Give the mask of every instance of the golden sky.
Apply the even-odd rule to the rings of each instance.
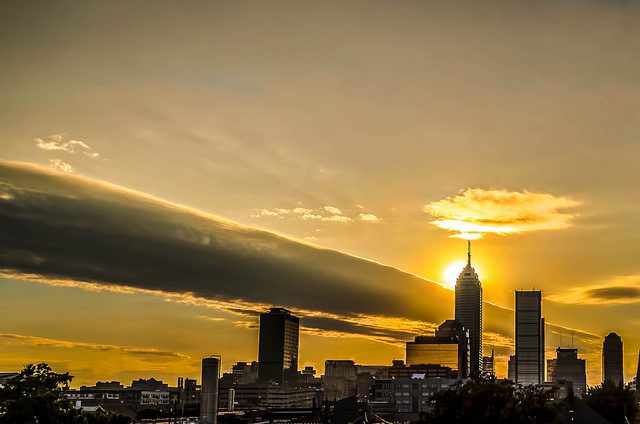
[[[453,302],[443,274],[454,261],[465,261],[466,243],[458,237],[474,238],[473,257],[483,281],[485,300],[496,305],[487,316],[486,337],[499,354],[499,374],[511,349],[513,290],[534,287],[543,290],[549,358],[555,346],[575,343],[587,359],[590,385],[600,380],[600,340],[612,330],[623,336],[627,380],[634,374],[640,342],[639,192],[640,76],[640,11],[634,2],[282,2],[237,4],[233,2],[44,2],[37,4],[15,1],[0,5],[0,90],[0,210],[2,214],[0,299],[0,371],[14,370],[27,362],[43,360],[77,375],[77,383],[154,376],[173,382],[178,375],[197,376],[200,357],[221,352],[225,368],[239,360],[257,359],[256,312],[274,303],[291,307],[303,317],[300,363],[322,369],[324,359],[354,359],[363,363],[386,363],[403,356],[401,343],[453,316]]]

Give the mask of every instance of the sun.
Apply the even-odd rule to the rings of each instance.
[[[451,263],[445,268],[442,276],[445,284],[451,288],[455,288],[456,281],[461,272],[464,268],[466,266],[466,262],[462,260],[458,260]],[[474,266],[477,274],[480,275],[480,271],[474,263]]]
[[[463,261],[456,261],[449,264],[444,270],[443,275],[444,282],[448,287],[454,288],[457,279],[459,275],[467,263]]]

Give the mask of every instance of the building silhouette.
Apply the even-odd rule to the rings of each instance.
[[[299,332],[299,319],[286,309],[273,307],[267,312],[260,315],[259,347],[258,356],[258,381],[264,383],[271,382],[281,384],[295,384],[297,379]]]
[[[435,364],[450,368],[458,372],[458,379],[467,378],[469,375],[470,348],[468,331],[458,322],[454,320],[445,320],[436,331],[434,336],[416,336],[413,342],[406,342],[406,365]]]
[[[623,344],[620,336],[613,332],[607,335],[604,340],[603,345],[602,362],[603,382],[610,381],[616,385],[620,385],[624,383],[623,366]]]
[[[636,391],[640,392],[640,352],[639,350],[638,357],[638,365],[635,379],[636,385]]]
[[[522,385],[540,384],[545,380],[544,363],[545,353],[544,320],[541,315],[542,300],[541,291],[537,290],[529,291],[515,291],[515,298],[515,340],[515,382]]]
[[[494,349],[492,349],[491,354],[491,356],[483,356],[483,375],[487,376],[488,377],[495,377],[495,358]]]
[[[578,349],[565,349],[558,347],[556,350],[556,358],[547,360],[547,380],[555,383],[566,382],[572,382],[574,393],[580,396],[586,392],[586,360],[578,358]]]
[[[202,359],[201,401],[200,399],[200,424],[216,424],[217,422],[220,369],[220,357],[212,357]]]
[[[508,363],[508,379],[515,383],[516,379],[516,370],[515,372],[516,366],[516,360],[515,355],[510,355]]]
[[[325,373],[323,377],[322,386],[324,390],[324,395],[326,400],[337,400],[356,395],[357,393],[357,387],[358,367],[353,360],[325,360]]]
[[[483,310],[483,297],[482,286],[478,276],[475,270],[471,265],[471,259],[470,240],[468,243],[468,261],[466,266],[462,271],[457,280],[455,288],[455,320],[461,324],[469,332],[470,350],[470,373],[479,373],[482,369],[482,352]]]

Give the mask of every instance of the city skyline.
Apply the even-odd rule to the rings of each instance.
[[[386,364],[404,357],[405,342],[433,333],[441,323],[456,316],[454,285],[465,264],[466,239],[473,239],[473,266],[482,284],[484,327],[479,360],[495,351],[496,375],[506,378],[508,357],[514,353],[514,290],[541,290],[546,324],[546,360],[555,358],[556,347],[575,348],[586,363],[588,385],[601,382],[603,337],[614,331],[624,340],[624,379],[635,376],[640,346],[640,293],[638,187],[640,70],[634,58],[640,36],[640,9],[632,2],[445,3],[302,3],[285,1],[272,4],[137,2],[29,4],[8,0],[0,13],[0,47],[5,54],[0,73],[0,270],[0,371],[17,371],[26,363],[45,361],[76,376],[73,385],[153,376],[171,382],[179,376],[199,378],[201,358],[221,353],[223,372],[237,362],[258,359],[258,315],[277,305],[301,317],[298,368],[309,365],[320,371],[327,358],[355,360],[358,364]]]
[[[134,192],[113,186],[27,164],[5,162],[0,174],[6,181],[12,181],[7,186],[7,200],[26,200],[27,205],[35,205],[34,200],[28,200],[35,192],[37,197],[46,192],[50,200],[44,200],[40,206],[49,207],[61,199],[60,194],[65,193],[64,197],[81,199],[96,189],[102,193],[92,194],[86,199],[111,199],[108,203],[118,205],[135,205],[136,200],[146,207],[152,204],[151,211],[158,206],[172,212],[180,205],[172,205],[160,200],[141,196]],[[428,333],[438,326],[414,316],[392,317],[381,315],[361,315],[357,317],[346,315],[335,315],[335,310],[323,312],[321,299],[317,299],[314,305],[321,310],[291,308],[293,311],[303,315],[308,320],[317,320],[316,325],[305,329],[308,336],[325,338],[350,337],[354,334],[359,338],[372,341],[377,344],[402,347],[405,340],[401,338]],[[265,303],[211,300],[207,299],[208,293],[192,293],[182,294],[174,292],[164,293],[146,286],[146,284],[157,284],[157,281],[142,281],[131,286],[108,284],[100,284],[70,279],[48,278],[36,272],[20,280],[30,280],[40,285],[84,290],[90,293],[114,294],[119,297],[123,295],[140,294],[149,297],[160,297],[164,304],[169,303],[196,305],[201,309],[210,311],[215,310],[245,317],[244,321],[235,321],[235,325],[250,328],[254,325],[251,320],[256,307],[266,310],[269,304],[279,304],[278,297],[284,293],[270,293],[276,296]],[[184,364],[189,363],[190,357],[178,351],[165,351],[154,348],[140,348],[133,346],[102,345],[72,341],[68,342],[44,337],[31,337],[18,334],[1,334],[0,337],[10,341],[5,345],[12,348],[11,341],[15,339],[17,346],[22,343],[54,348],[53,350],[76,348],[90,352],[104,350],[143,356],[177,358]],[[436,295],[446,300],[447,304],[432,305],[425,309],[406,298],[405,303],[400,303],[401,310],[410,305],[415,309],[412,313],[449,317],[455,314],[455,294],[443,283],[432,282],[393,268],[387,269],[377,264],[364,261],[362,265],[368,264],[383,269],[383,274],[394,275],[401,280],[408,279],[416,287],[429,283],[420,289],[436,290],[428,296]],[[495,332],[484,333],[491,335],[493,342],[489,345],[491,349],[497,349],[503,361],[497,360],[497,376],[506,376],[506,360],[514,351],[515,339],[508,340],[514,329],[512,311],[486,302],[485,307],[494,308],[489,314],[489,325]],[[588,348],[593,345],[601,346],[601,337],[576,329],[571,329],[555,323],[548,323],[551,334],[564,335],[565,341],[582,347],[582,351],[592,366],[588,368],[589,384],[597,384],[601,378],[601,370],[592,365],[601,359],[601,348]],[[219,219],[184,207],[180,212],[201,219],[210,224]],[[398,353],[376,360],[358,360],[363,363],[385,363],[390,358],[402,357],[402,349],[397,349]],[[336,251],[336,263],[342,262],[337,258],[358,263],[361,259],[348,256]],[[311,245],[293,240],[280,239],[287,242],[312,251],[317,249]],[[334,327],[343,320],[350,322],[353,327],[348,332]],[[201,320],[214,322],[225,321],[217,317],[202,315]],[[319,369],[323,359],[315,361],[303,362],[300,366],[310,364]],[[258,345],[250,339],[243,348],[251,350]],[[351,358],[357,358],[363,353],[354,348],[349,354]],[[547,360],[555,347],[554,342],[546,348]],[[187,376],[197,376],[197,371],[192,374],[173,371],[167,375],[185,374]],[[247,359],[247,356],[237,358],[232,355],[231,363]],[[228,222],[220,221],[225,231],[230,228]],[[625,376],[633,375],[634,369],[625,369]],[[139,206],[134,206],[142,218],[145,214]],[[368,325],[371,329],[357,333],[360,328]],[[467,266],[470,259],[470,247],[467,247]],[[379,304],[380,311],[385,311],[388,305]],[[374,337],[369,335],[366,331],[374,331],[379,334]],[[132,376],[141,374],[139,369],[128,374]],[[82,375],[78,375],[78,383],[85,381]],[[258,230],[258,234],[269,237],[267,233]],[[334,302],[342,296],[338,296],[327,301]],[[224,361],[223,370],[231,364]],[[123,210],[121,216],[127,216],[128,212]],[[33,263],[28,265],[38,267],[40,263]],[[374,276],[380,271],[371,269]],[[460,277],[465,276],[465,268],[461,272]],[[18,221],[17,228],[24,226]],[[117,209],[107,212],[112,215]],[[372,301],[379,295],[373,294]],[[117,219],[118,213],[110,219]],[[371,320],[375,322],[368,324],[364,324]],[[144,262],[148,257],[141,257]],[[283,236],[273,235],[279,239]],[[307,303],[306,308],[313,306]],[[387,335],[379,335],[381,331]],[[59,205],[64,209],[68,206]],[[105,219],[100,216],[97,220]],[[624,352],[629,356],[631,352]],[[45,249],[41,254],[47,253]]]

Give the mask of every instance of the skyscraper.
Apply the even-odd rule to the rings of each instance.
[[[603,382],[608,380],[617,385],[623,384],[624,380],[623,371],[623,344],[620,336],[612,332],[605,337],[603,344],[602,364],[603,374]]]
[[[263,382],[274,382],[279,384],[288,383],[295,383],[298,363],[299,319],[291,314],[287,309],[273,307],[266,313],[260,315],[259,349],[258,356],[258,381]]]
[[[471,265],[471,259],[470,242],[468,242],[468,261],[466,266],[457,279],[455,290],[455,320],[459,322],[465,329],[469,331],[470,349],[470,373],[476,373],[482,371],[482,334],[483,328],[482,313],[483,301],[482,286],[478,276],[475,270]]]
[[[541,384],[544,380],[544,320],[541,315],[541,291],[531,290],[533,291],[515,291],[515,339],[515,371],[516,383],[525,385],[532,384]]]

